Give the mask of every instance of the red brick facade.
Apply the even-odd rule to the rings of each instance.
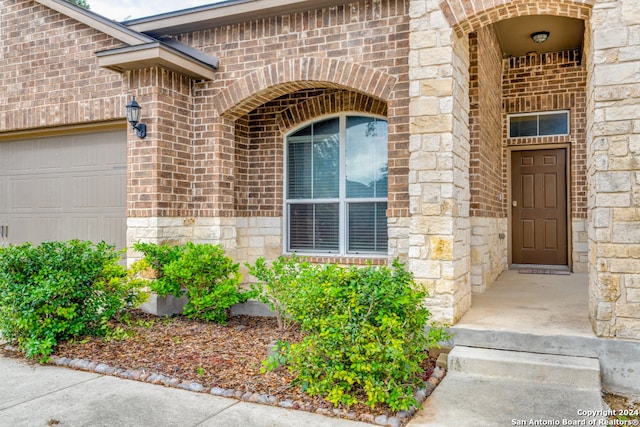
[[[3,85],[9,107],[2,110],[1,131],[121,119],[130,93],[143,105],[142,116],[150,131],[146,139],[129,138],[128,217],[269,216],[282,215],[283,135],[296,121],[310,120],[332,112],[357,111],[389,116],[389,215],[408,215],[407,183],[408,165],[408,2],[399,0],[380,2],[368,0],[347,5],[259,20],[184,34],[177,39],[221,59],[215,82],[196,81],[156,66],[118,74],[98,67],[95,52],[120,47],[121,42],[33,2],[2,2],[4,32],[15,45],[3,43]],[[28,32],[29,38],[18,36]]]
[[[504,217],[506,213],[503,202],[498,195],[506,193],[503,181],[503,134],[502,93],[499,89],[502,84],[502,64],[501,51],[496,36],[490,26],[470,35],[470,111],[469,115],[470,137],[470,170],[469,174],[471,198],[470,207],[470,216],[481,217]]]
[[[0,1],[2,17],[0,21],[2,38],[0,42],[0,81],[2,105],[0,112],[0,132],[57,126],[117,119],[124,118],[126,101],[122,76],[99,67],[94,52],[120,46],[121,42],[33,1]]]
[[[220,57],[218,79],[210,82],[192,82],[191,91],[178,91],[174,80],[168,81],[164,91],[184,94],[184,104],[193,101],[193,118],[187,114],[162,120],[165,125],[193,119],[192,134],[185,126],[185,138],[193,138],[192,204],[185,204],[181,192],[188,187],[183,179],[189,173],[178,171],[171,158],[159,156],[163,165],[158,179],[178,187],[180,193],[167,198],[161,190],[156,205],[146,200],[130,199],[130,216],[280,216],[282,211],[283,149],[284,135],[293,125],[335,112],[357,111],[388,116],[389,129],[389,215],[405,217],[408,213],[407,183],[408,167],[408,3],[403,1],[376,2],[363,1],[352,4],[232,25],[181,35],[178,39],[205,52]],[[189,155],[179,148],[183,143],[164,138],[155,151]],[[158,105],[159,111],[174,111],[169,97]],[[131,193],[140,194],[148,190],[132,180]],[[131,162],[144,163],[133,152]]]
[[[567,51],[538,55],[534,55],[505,59],[504,66],[503,88],[505,123],[507,114],[564,110],[570,110],[570,134],[566,136],[523,138],[507,138],[507,129],[505,124],[503,135],[507,146],[570,143],[571,175],[571,213],[573,218],[586,218],[587,208],[586,164],[587,149],[586,144],[586,85],[587,73],[579,51]],[[504,170],[504,183],[508,183],[506,164]]]

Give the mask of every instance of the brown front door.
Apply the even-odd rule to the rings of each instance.
[[[566,171],[566,149],[545,150],[530,151],[512,151],[512,225],[512,259],[514,264],[532,264],[567,265],[567,194]]]

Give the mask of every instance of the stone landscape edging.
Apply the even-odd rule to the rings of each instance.
[[[127,370],[79,358],[55,357],[50,360],[54,365],[132,380],[167,386],[194,392],[207,393],[217,396],[237,399],[248,402],[316,413],[331,417],[337,417],[361,421],[377,425],[397,427],[401,426],[413,416],[418,408],[414,406],[408,410],[399,412],[394,416],[390,417],[368,413],[357,415],[353,412],[346,412],[337,408],[332,409],[326,408],[318,408],[314,411],[307,408],[307,404],[287,399],[280,400],[276,396],[232,389],[226,389],[215,386],[208,390],[201,384],[197,382],[183,381],[177,378],[158,373],[149,373],[142,370]],[[436,366],[431,375],[424,383],[424,387],[414,391],[414,397],[420,407],[424,401],[433,391],[446,374],[445,369]]]

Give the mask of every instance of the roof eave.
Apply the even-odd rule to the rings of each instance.
[[[36,2],[76,20],[127,44],[134,45],[152,42],[154,38],[138,32],[114,21],[108,19],[100,15],[64,0],[36,0]]]
[[[291,13],[348,3],[344,0],[226,0],[218,3],[181,10],[123,22],[122,24],[137,31],[154,35],[168,35],[184,33],[207,28],[211,28],[254,19],[260,19],[284,13]]]
[[[129,46],[105,51],[97,52],[98,64],[102,67],[116,71],[121,72],[155,66],[160,66],[195,79],[215,80],[215,66],[203,63],[193,58],[167,46],[159,42],[154,42],[143,45]]]

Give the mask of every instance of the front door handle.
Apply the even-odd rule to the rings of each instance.
[[[515,199],[513,202],[512,200],[512,205],[513,207],[517,207],[518,205],[518,203]]]

